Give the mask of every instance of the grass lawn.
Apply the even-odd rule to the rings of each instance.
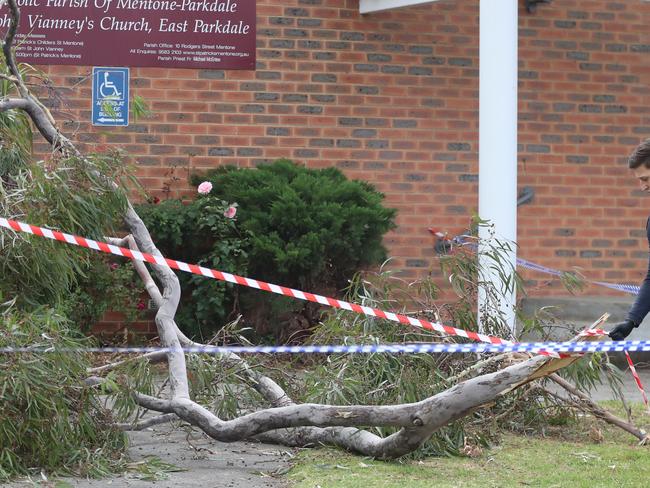
[[[475,458],[428,458],[421,461],[384,462],[349,454],[338,450],[326,448],[302,450],[296,458],[294,468],[287,474],[293,488],[377,488],[400,487],[408,488],[441,487],[587,487],[591,488],[610,487],[650,487],[650,447],[637,447],[636,438],[616,428],[589,419],[568,427],[561,436],[547,437],[527,437],[505,433],[500,444],[493,446]],[[588,436],[592,427],[599,428],[605,439],[601,442],[595,442]],[[650,425],[650,417],[646,415],[634,415],[637,425]]]

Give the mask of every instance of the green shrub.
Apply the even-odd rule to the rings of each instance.
[[[348,179],[336,168],[314,170],[299,166],[286,159],[282,159],[270,164],[260,166],[256,169],[219,168],[204,175],[195,175],[191,181],[196,184],[204,180],[214,183],[213,193],[224,200],[238,203],[240,210],[238,217],[241,227],[252,234],[249,258],[249,271],[254,277],[284,285],[315,291],[333,288],[339,290],[347,286],[348,281],[359,269],[380,264],[386,257],[386,251],[382,244],[383,235],[394,227],[395,210],[382,206],[383,195],[366,182]]]
[[[142,205],[137,208],[162,252],[169,257],[312,292],[334,294],[346,287],[349,279],[360,269],[380,264],[387,257],[382,242],[383,235],[394,226],[395,210],[382,206],[383,195],[366,182],[349,180],[337,169],[312,170],[298,166],[287,160],[279,161],[253,169],[220,168],[205,175],[192,177],[193,184],[210,181],[213,190],[188,203],[172,200]],[[242,313],[247,324],[263,335],[271,333],[284,340],[309,329],[317,320],[320,308],[316,306],[183,273],[178,273],[185,293],[176,319],[185,332],[197,336],[209,336],[237,313]],[[231,206],[236,209],[236,217],[228,218],[223,213]]]
[[[101,405],[97,389],[82,386],[90,363],[88,354],[63,352],[41,354],[0,354],[0,481],[19,475],[40,474],[41,470],[52,473],[101,476],[123,465],[122,455],[126,447],[126,438],[123,433],[112,428],[110,415]],[[39,309],[27,314],[11,309],[4,310],[0,316],[0,347],[28,347],[80,348],[89,346],[89,340],[73,330],[67,320],[50,309]]]
[[[299,166],[284,158],[254,169],[240,169],[232,167],[222,167],[203,175],[193,175],[192,182],[197,185],[204,180],[213,184],[212,194],[226,201],[238,203],[240,209],[237,216],[241,229],[250,234],[248,265],[249,276],[272,283],[327,295],[338,295],[355,273],[361,269],[379,264],[386,259],[386,251],[382,244],[383,235],[394,226],[395,210],[382,206],[383,195],[366,182],[349,180],[336,168],[314,170]],[[261,335],[272,334],[280,341],[294,341],[304,337],[320,318],[321,306],[276,296],[254,290],[246,289],[240,292],[239,303],[246,324]]]
[[[212,195],[201,195],[195,200],[186,204],[178,200],[167,200],[157,204],[151,203],[138,206],[137,211],[149,229],[154,240],[163,254],[172,258],[191,263],[197,263],[207,267],[241,275],[246,274],[248,240],[247,233],[239,231],[236,219],[227,217],[223,214],[230,205]],[[183,294],[176,318],[179,327],[188,335],[199,338],[211,337],[235,312],[238,292],[236,285],[186,273],[178,272]]]

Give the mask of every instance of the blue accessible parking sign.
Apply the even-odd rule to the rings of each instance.
[[[92,105],[92,124],[99,126],[128,126],[129,120],[129,68],[121,68],[93,67],[93,74]]]

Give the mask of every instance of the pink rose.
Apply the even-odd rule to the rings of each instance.
[[[146,309],[146,305],[143,301],[139,301],[136,306],[136,307],[138,310],[142,310]]]
[[[209,181],[204,181],[199,185],[197,190],[199,194],[205,194],[203,195],[210,193],[213,187],[212,183],[208,182]]]
[[[235,217],[237,211],[237,207],[233,205],[231,205],[224,211],[223,215],[228,218],[231,219]]]
[[[112,270],[116,270],[119,266],[119,264],[117,263],[111,263],[110,265],[110,269]]]

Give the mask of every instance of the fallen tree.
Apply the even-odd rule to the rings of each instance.
[[[512,355],[507,358],[512,364],[498,370],[468,379],[446,390],[417,402],[389,405],[331,405],[295,402],[276,381],[261,373],[235,354],[217,354],[218,361],[235,367],[247,386],[255,390],[264,400],[266,407],[226,420],[191,398],[186,355],[182,351],[182,346],[199,346],[181,332],[174,320],[181,295],[178,279],[169,267],[152,265],[159,286],[143,263],[134,262],[135,267],[156,307],[155,321],[161,346],[170,352],[148,354],[143,357],[151,361],[166,360],[169,393],[167,397],[149,395],[136,391],[130,391],[131,399],[136,405],[161,414],[160,416],[120,427],[138,429],[173,419],[179,419],[197,427],[213,438],[227,442],[253,438],[295,446],[330,444],[382,459],[399,457],[415,450],[440,428],[472,412],[536,378],[552,374],[557,369],[566,365],[568,361],[542,356],[523,358]],[[49,142],[58,158],[72,158],[81,162],[88,161],[71,140],[62,134],[50,112],[30,90],[19,69],[13,53],[13,46],[20,15],[16,0],[8,0],[11,19],[3,44],[7,73],[0,76],[15,87],[15,96],[8,96],[0,100],[0,111],[20,110],[27,113],[40,134]],[[111,238],[110,242],[154,255],[161,255],[142,220],[128,201],[122,218],[130,234],[121,238]],[[88,386],[107,384],[103,374],[134,359],[125,359],[91,369]],[[617,423],[641,440],[646,440],[646,433],[617,418]],[[400,429],[393,434],[381,436],[361,427],[391,427]],[[116,183],[104,177],[105,187],[117,189]]]

